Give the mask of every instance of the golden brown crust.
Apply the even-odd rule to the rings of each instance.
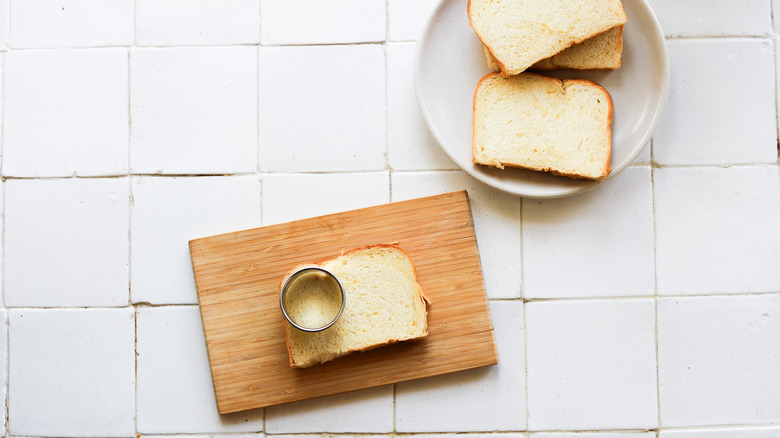
[[[479,164],[476,157],[476,152],[477,148],[475,139],[476,135],[476,123],[477,113],[476,109],[477,101],[477,95],[483,82],[489,78],[500,74],[497,72],[491,72],[481,78],[478,82],[475,89],[473,101],[472,106],[472,114],[473,112],[472,121],[472,162]]]

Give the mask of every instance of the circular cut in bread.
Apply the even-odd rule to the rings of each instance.
[[[302,368],[329,361],[354,352],[363,351],[397,342],[418,339],[428,335],[426,300],[418,283],[414,265],[409,255],[397,245],[378,244],[353,249],[345,252],[340,257],[317,264],[334,273],[344,286],[346,301],[343,313],[334,325],[324,331],[312,333],[297,330],[285,321],[285,338],[291,367]]]

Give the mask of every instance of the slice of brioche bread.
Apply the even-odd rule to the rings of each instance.
[[[502,168],[506,166],[519,167],[576,178],[599,180],[604,178],[610,173],[611,139],[611,124],[613,116],[613,104],[609,93],[596,83],[584,79],[562,80],[533,73],[523,73],[505,79],[497,73],[490,73],[479,81],[474,95],[473,140],[473,161],[478,164]]]
[[[524,71],[539,61],[553,56],[570,47],[625,23],[626,19],[620,0],[468,0],[468,14],[471,25],[479,38],[495,58],[502,75],[507,77]]]
[[[592,69],[618,69],[621,65],[623,42],[623,26],[619,25],[603,33],[587,39],[566,49],[551,57],[538,61],[529,68],[530,70],[545,71],[567,69],[581,70]],[[500,71],[500,67],[489,50],[485,46],[485,51],[488,67],[495,71]]]
[[[320,332],[306,332],[296,329],[285,320],[285,338],[291,367],[302,368],[329,361],[353,352],[363,351],[397,342],[427,337],[427,313],[425,297],[416,279],[415,267],[409,255],[396,245],[379,244],[354,249],[343,253],[340,257],[317,264],[335,273],[345,289],[346,304],[342,315],[332,327]]]

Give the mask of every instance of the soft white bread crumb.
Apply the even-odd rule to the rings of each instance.
[[[503,79],[498,73],[490,73],[481,79],[477,86],[474,97],[473,158],[474,163],[498,167],[511,166],[549,172],[569,177],[599,180],[604,178],[610,173],[611,139],[611,124],[613,116],[613,104],[609,93],[596,83],[584,79],[562,80],[533,73],[524,73]]]
[[[608,30],[603,33],[587,39],[566,49],[551,57],[538,61],[529,68],[530,70],[543,71],[567,69],[581,70],[592,69],[618,69],[622,64],[623,32],[623,25]],[[485,54],[489,68],[495,71],[500,71],[500,67],[489,50],[485,46]]]
[[[494,56],[503,76],[507,77],[524,71],[539,61],[557,54],[567,48],[622,24],[627,21],[620,0],[468,0],[468,14],[471,25],[479,38]]]
[[[427,314],[425,298],[417,281],[415,268],[409,255],[396,245],[379,244],[358,248],[343,253],[340,257],[318,264],[334,273],[344,286],[346,299],[345,307],[341,316],[333,326],[321,332],[304,332],[296,329],[285,321],[285,336],[291,367],[302,368],[329,361],[352,352],[363,351],[396,342],[421,338],[427,336]]]

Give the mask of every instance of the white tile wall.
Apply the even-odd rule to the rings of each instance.
[[[137,49],[132,51],[130,70],[131,90],[130,94],[132,126],[130,166],[134,173],[193,174],[214,174],[254,172],[257,168],[257,52],[253,47],[233,47],[229,48],[191,48]]]
[[[32,0],[10,0],[10,13],[13,18],[10,28],[10,40],[13,48],[101,47],[112,46],[127,46],[133,42],[133,0],[82,0],[60,1]]]
[[[685,426],[776,423],[780,421],[780,381],[776,378],[780,363],[780,299],[777,295],[763,296],[694,297],[660,299],[658,305],[659,385],[660,391],[661,425],[665,427]]]
[[[156,304],[194,304],[198,302],[192,270],[188,242],[193,239],[239,230],[258,227],[261,219],[260,180],[255,175],[230,177],[136,177],[132,179],[132,192],[133,204],[131,216],[130,242],[131,262],[131,297],[133,302],[144,302]]]
[[[775,292],[780,290],[780,236],[780,175],[776,166],[767,167],[693,168],[662,168],[654,170],[654,185],[656,232],[656,271],[658,294],[665,295],[706,294],[756,292]]]
[[[127,173],[128,149],[128,50],[119,48],[85,50],[81,49],[14,51],[5,54],[5,96],[3,158],[3,176],[77,176],[118,175]]]
[[[263,225],[269,225],[382,204],[389,202],[389,177],[387,172],[368,172],[364,173],[334,174],[268,174],[263,177],[263,195],[262,199]]]
[[[610,183],[587,192],[580,196],[549,200],[537,200],[527,199],[523,201],[523,226],[524,296],[532,298],[549,298],[652,295],[654,291],[654,245],[650,168],[645,166],[633,166],[627,168]]]
[[[380,0],[341,0],[337,2],[326,0],[262,0],[262,43],[266,45],[352,43],[385,41],[387,27],[385,2]]]
[[[104,309],[12,310],[8,311],[9,329],[9,352],[8,433],[17,436],[33,436],[129,437],[134,435],[135,382],[134,317],[132,308]]]
[[[769,0],[745,0],[737,2],[725,0],[688,0],[684,1],[672,0],[647,0],[659,20],[662,28],[667,36],[723,36],[766,35],[771,32],[771,5]]]
[[[528,396],[528,428],[533,430],[653,429],[658,426],[654,331],[654,302],[650,299],[630,299],[626,300],[606,300],[531,302],[526,305]]]
[[[274,406],[266,408],[266,432],[270,434],[283,433],[305,433],[318,432],[341,433],[347,432],[360,433],[389,433],[393,431],[393,411],[394,401],[392,384],[368,389]]]
[[[263,430],[263,409],[221,416],[217,414],[215,398],[199,310],[197,306],[156,307],[142,307],[137,310],[137,427],[139,433],[209,433],[232,432],[254,432]]]
[[[415,46],[438,0],[0,0],[0,412],[6,436],[97,437],[222,437],[351,438],[408,435],[420,438],[696,438],[780,437],[779,343],[780,253],[780,167],[777,160],[780,0],[649,0],[668,36],[672,75],[670,103],[652,143],[624,173],[591,192],[560,200],[523,200],[495,191],[457,170],[430,135],[417,106],[413,78]],[[186,243],[192,238],[463,189],[469,192],[500,359],[498,366],[224,416],[218,416]]]
[[[389,26],[389,32],[388,39],[392,41],[414,41],[419,37],[439,2],[435,0],[388,0]]]
[[[479,248],[483,274],[488,298],[516,298],[521,296],[520,286],[522,279],[521,252],[520,199],[488,188],[481,183],[460,171],[448,172],[400,172],[392,174],[392,201],[398,201],[465,189],[469,195],[476,236]]]
[[[136,43],[141,46],[198,46],[244,44],[255,44],[259,42],[260,32],[260,0],[135,0],[135,29]]]
[[[108,178],[104,179],[73,179],[7,180],[5,184],[4,298],[6,306],[41,307],[124,306],[128,305],[128,240],[129,186],[127,178]]]
[[[494,301],[491,306],[491,314],[500,364],[494,366],[434,377],[422,380],[396,384],[395,418],[397,432],[463,432],[486,431],[511,431],[524,430],[526,426],[524,316],[523,303],[519,301]],[[436,407],[433,414],[432,406]]]
[[[440,147],[428,128],[420,111],[416,98],[413,76],[414,57],[415,43],[394,43],[387,46],[388,69],[388,159],[390,167],[395,170],[456,169],[457,167],[447,156]]]
[[[686,39],[669,41],[670,62],[673,67],[668,107],[653,139],[653,159],[660,164],[689,165],[742,163],[777,163],[777,122],[774,93],[768,91],[774,87],[775,78],[772,41],[767,39],[745,39],[711,40]],[[750,71],[749,79],[745,80],[745,71]]]
[[[264,171],[302,172],[381,170],[386,169],[385,59],[382,46],[376,44],[354,45],[275,47],[260,47],[259,56],[260,168]]]

